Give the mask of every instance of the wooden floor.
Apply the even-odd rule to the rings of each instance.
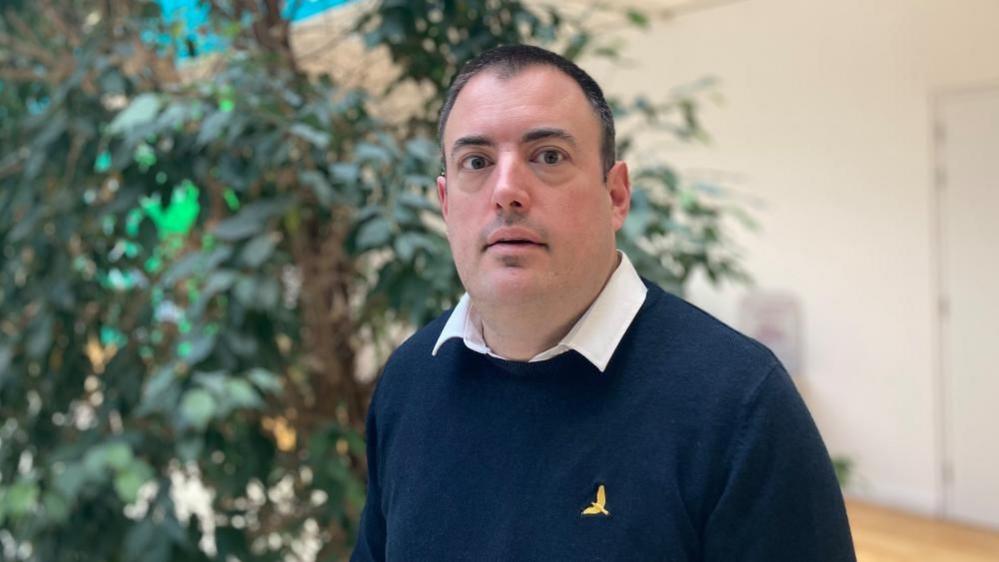
[[[858,562],[999,562],[999,532],[993,531],[911,515],[849,499],[847,504]]]

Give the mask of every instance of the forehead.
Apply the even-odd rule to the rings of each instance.
[[[521,138],[525,131],[540,128],[556,128],[565,130],[584,145],[597,144],[601,128],[596,113],[580,87],[573,79],[554,67],[538,65],[529,67],[509,76],[488,70],[473,77],[459,93],[447,121],[443,137],[445,149],[449,149],[456,139],[466,136],[485,136],[497,142]]]

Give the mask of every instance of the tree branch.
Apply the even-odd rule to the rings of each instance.
[[[81,38],[76,29],[68,24],[60,11],[53,6],[51,0],[37,0],[46,19],[52,23],[73,47],[78,47],[81,42]]]
[[[30,69],[16,68],[0,68],[0,79],[15,82],[37,82],[43,79],[34,71]]]
[[[68,152],[65,168],[65,176],[63,180],[63,185],[67,186],[71,186],[76,171],[76,167],[84,145],[83,136],[77,133],[72,136],[70,148]]]
[[[0,35],[0,40],[12,50],[29,58],[33,58],[47,66],[55,66],[55,60],[43,46],[43,42],[38,38],[27,24],[13,10],[9,9],[5,13],[6,17],[21,34],[23,41],[18,42],[14,42],[10,36],[4,36]]]

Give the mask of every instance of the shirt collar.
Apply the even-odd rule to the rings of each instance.
[[[645,300],[647,288],[624,253],[619,251],[621,261],[599,295],[559,343],[531,358],[530,362],[544,361],[570,350],[578,352],[595,366],[599,371],[603,372],[617,347]],[[445,325],[432,351],[435,356],[443,343],[453,338],[461,338],[468,349],[503,359],[486,346],[481,329],[481,323],[471,303],[470,296],[466,292],[455,307]]]

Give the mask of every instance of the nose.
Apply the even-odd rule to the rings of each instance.
[[[501,214],[508,212],[526,213],[530,207],[531,201],[529,188],[530,172],[526,164],[522,162],[514,155],[508,155],[496,164],[496,172],[497,176],[492,195],[493,204],[497,212]]]

